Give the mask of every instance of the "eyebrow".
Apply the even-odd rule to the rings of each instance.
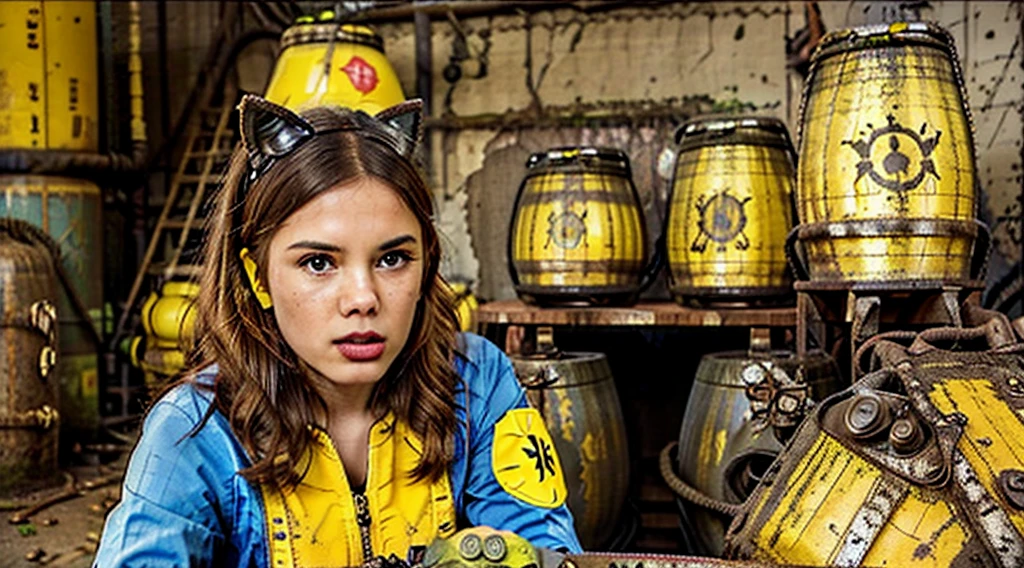
[[[289,250],[296,249],[311,249],[326,252],[338,253],[342,249],[334,245],[317,241],[303,240],[291,244],[288,248]],[[413,235],[407,234],[389,240],[378,247],[379,252],[391,249],[410,242],[416,242],[416,238]]]
[[[382,244],[378,249],[379,251],[383,251],[394,248],[407,243],[415,243],[416,239],[412,234],[407,234],[392,239]]]

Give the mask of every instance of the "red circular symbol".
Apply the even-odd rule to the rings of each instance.
[[[379,81],[375,68],[358,56],[353,56],[341,70],[345,72],[349,78],[355,89],[364,94],[368,93],[375,89]]]

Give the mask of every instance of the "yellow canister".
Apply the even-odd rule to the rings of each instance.
[[[190,342],[195,318],[194,303],[199,291],[198,283],[184,281],[169,281],[162,286],[159,293],[153,292],[144,303],[141,313],[143,326],[150,344],[173,348],[183,348]]]
[[[98,151],[98,71],[96,5],[93,1],[5,1],[0,4],[0,77],[0,149],[45,149],[87,151]]]
[[[527,164],[527,173],[518,192],[509,238],[509,256],[513,280],[518,294],[524,301],[536,303],[628,303],[634,301],[639,291],[648,249],[645,221],[637,192],[632,181],[628,156],[620,150],[608,148],[569,147],[533,154]]]
[[[896,283],[921,280],[950,282],[970,280],[973,244],[977,234],[975,153],[972,127],[958,60],[950,33],[932,23],[915,22],[843,30],[827,34],[813,56],[809,77],[803,94],[797,196],[800,225],[798,235],[805,252],[811,282],[853,282]]]
[[[709,117],[688,122],[677,131],[678,154],[666,222],[666,240],[670,274],[670,290],[679,303],[753,302],[786,299],[791,293],[791,278],[785,255],[785,237],[793,225],[794,153],[785,125],[777,119],[766,117]]]
[[[393,68],[384,53],[382,38],[369,28],[361,25],[319,22],[296,24],[287,29],[281,39],[281,53],[275,65],[265,96],[268,100],[295,110],[326,104],[341,105],[373,114],[406,100],[401,85]]]

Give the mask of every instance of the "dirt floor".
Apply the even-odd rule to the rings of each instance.
[[[110,463],[99,465],[78,465],[63,471],[64,483],[49,488],[13,498],[0,498],[0,568],[30,568],[40,566],[56,566],[76,568],[91,567],[105,515],[118,499],[124,464],[128,456],[126,452]]]

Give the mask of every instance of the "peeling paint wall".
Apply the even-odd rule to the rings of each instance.
[[[440,224],[450,244],[444,273],[477,282],[477,293],[488,300],[514,296],[504,251],[514,195],[524,174],[528,155],[557,145],[588,144],[622,147],[630,154],[636,184],[644,206],[651,243],[658,235],[668,179],[658,173],[658,159],[671,142],[674,129],[697,109],[706,112],[742,108],[786,119],[791,101],[785,66],[785,38],[791,8],[786,2],[763,3],[687,3],[586,14],[569,10],[434,23],[432,30],[434,116],[488,118],[540,109],[598,108],[602,105],[663,105],[677,108],[674,116],[638,119],[628,124],[574,128],[537,127],[448,129],[434,134],[432,163],[440,208]],[[414,93],[414,38],[410,24],[377,27],[407,93]],[[447,82],[442,71],[456,61],[463,74],[456,82]],[[486,74],[476,79],[478,59],[486,59]],[[484,174],[485,159],[499,170]]]
[[[492,118],[545,109],[599,108],[603,105],[676,105],[680,111],[673,116],[627,123],[645,143],[627,143],[635,171],[657,171],[657,157],[668,146],[673,127],[695,109],[752,111],[784,119],[794,134],[797,130],[802,77],[786,68],[786,41],[806,25],[803,2],[704,2],[628,8],[594,13],[561,10],[542,13],[435,21],[432,26],[434,116]],[[981,215],[993,228],[994,251],[988,277],[989,284],[1006,287],[1021,270],[1021,148],[1024,101],[1020,46],[1022,3],[1013,2],[819,2],[826,29],[913,19],[935,20],[953,33],[964,71],[976,132],[980,180],[984,191]],[[475,281],[478,293],[487,299],[512,297],[504,250],[513,197],[526,167],[511,168],[515,161],[555,143],[617,143],[630,141],[613,127],[582,123],[576,130],[518,124],[513,128],[455,127],[433,131],[432,171],[439,201],[439,220],[449,246],[444,273]],[[411,23],[377,26],[408,95],[414,94],[414,37]],[[652,215],[660,218],[667,181],[654,174],[637,185],[645,204],[652,241],[658,229]],[[445,68],[457,65],[462,75],[456,82],[445,81]],[[492,161],[499,171],[483,174]],[[686,106],[688,99],[706,105]],[[474,175],[487,182],[474,184]]]

